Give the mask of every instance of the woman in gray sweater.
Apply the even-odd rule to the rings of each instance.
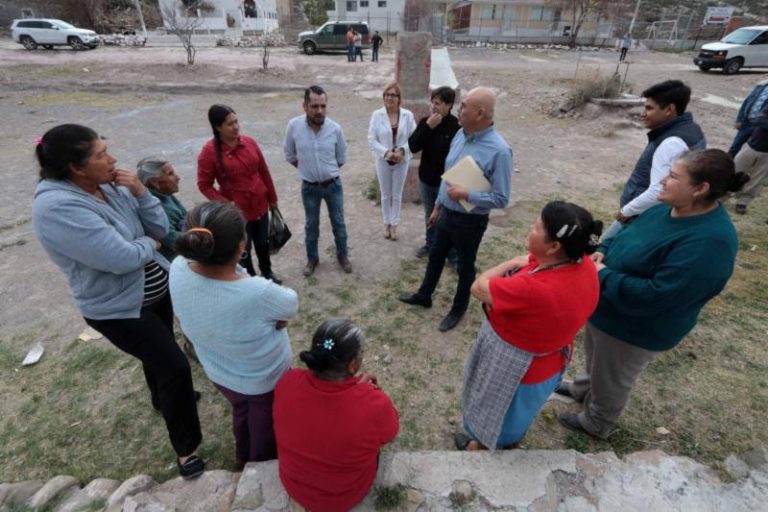
[[[168,222],[159,200],[151,195],[133,172],[117,168],[104,140],[92,129],[74,124],[66,124],[51,128],[38,142],[35,150],[40,166],[40,182],[36,188],[33,206],[33,222],[36,235],[49,257],[66,274],[75,303],[87,323],[102,334],[119,349],[141,360],[154,407],[162,413],[175,451],[180,475],[185,478],[198,477],[204,470],[204,461],[195,454],[202,437],[189,364],[176,343],[173,332],[173,314],[168,291],[168,262],[158,251],[168,230]]]

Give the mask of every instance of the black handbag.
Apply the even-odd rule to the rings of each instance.
[[[284,220],[278,208],[276,206],[270,210],[269,231],[268,237],[269,251],[272,255],[277,254],[280,250],[287,242],[291,238],[292,234]]]

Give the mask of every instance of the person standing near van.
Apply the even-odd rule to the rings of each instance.
[[[348,26],[346,34],[346,43],[348,54],[348,62],[354,62],[355,58],[354,51],[354,32],[352,26]]]
[[[734,158],[738,154],[742,147],[752,135],[756,128],[762,123],[768,126],[768,113],[766,107],[768,107],[768,80],[763,80],[757,84],[742,104],[736,117],[735,126],[737,133],[728,152]]]
[[[378,52],[380,47],[383,43],[383,39],[380,35],[378,31],[374,31],[374,35],[371,39],[372,49],[372,57],[371,62],[378,62]]]
[[[362,45],[362,37],[361,33],[357,30],[353,28],[353,34],[354,54],[353,61],[356,61],[358,55],[360,57],[360,61],[363,62]]]

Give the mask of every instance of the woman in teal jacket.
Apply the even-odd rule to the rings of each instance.
[[[595,254],[601,291],[598,307],[587,324],[585,337],[586,369],[573,383],[563,383],[557,392],[584,402],[583,412],[561,414],[559,419],[564,426],[600,438],[608,437],[625,406],[639,374],[658,353],[675,347],[695,326],[702,307],[722,290],[732,273],[738,246],[737,235],[729,216],[719,200],[729,192],[738,191],[750,179],[743,173],[736,173],[732,159],[722,150],[709,149],[687,152],[674,164],[668,176],[662,180],[663,189],[657,198],[663,203],[646,211],[617,235],[600,246]]]

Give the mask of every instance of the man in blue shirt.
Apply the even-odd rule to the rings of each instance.
[[[428,308],[432,305],[431,297],[437,285],[450,249],[456,247],[458,259],[457,263],[458,283],[451,310],[439,325],[439,330],[444,332],[454,328],[462,317],[468,306],[471,286],[475,278],[475,262],[478,249],[488,223],[490,208],[505,208],[509,203],[511,175],[513,164],[512,151],[509,145],[495,130],[493,121],[495,95],[489,88],[479,87],[471,90],[460,104],[458,117],[462,127],[453,138],[445,166],[448,170],[466,156],[471,156],[482,171],[491,186],[488,192],[473,191],[458,185],[442,181],[435,206],[427,224],[436,224],[436,234],[425,275],[419,290],[414,294],[404,294],[398,298],[403,302]],[[468,211],[459,201],[466,201],[475,206]]]
[[[284,154],[287,161],[298,169],[299,176],[302,180],[302,200],[305,211],[305,239],[307,262],[303,271],[304,276],[308,277],[313,274],[319,263],[318,243],[319,237],[319,218],[321,202],[325,200],[328,209],[336,246],[338,263],[345,273],[352,273],[352,266],[348,258],[347,237],[343,208],[343,191],[339,170],[346,161],[347,146],[342,129],[336,122],[326,117],[327,95],[321,87],[314,85],[305,90],[303,106],[306,115],[294,117],[288,123],[284,144]]]

